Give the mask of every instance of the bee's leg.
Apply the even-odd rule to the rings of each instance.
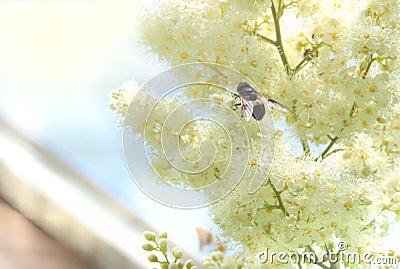
[[[233,108],[234,112],[235,111],[237,110],[240,105],[241,107],[241,101],[240,103],[236,103]],[[236,99],[240,98],[240,96],[238,94],[232,93],[232,97],[234,97]]]
[[[238,108],[239,107],[241,106],[241,103],[238,103],[234,105],[233,109],[235,112]]]

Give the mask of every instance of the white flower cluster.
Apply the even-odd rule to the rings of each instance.
[[[139,89],[139,85],[134,81],[132,80],[130,81],[124,82],[121,86],[116,89],[113,90],[111,96],[112,100],[109,105],[110,109],[114,110],[115,114],[118,116],[119,120],[119,125],[122,126],[124,121],[125,121],[125,117],[127,110],[135,95]]]
[[[254,195],[247,195],[245,188],[239,187],[221,203],[213,205],[212,215],[213,219],[221,229],[223,237],[234,243],[244,244],[247,257],[253,256],[267,247],[273,251],[292,251],[310,245],[332,242],[336,237],[348,243],[349,247],[355,250],[363,247],[367,249],[371,247],[367,244],[373,240],[375,247],[379,246],[379,238],[382,234],[381,228],[385,221],[382,215],[382,204],[375,202],[383,200],[385,196],[379,182],[374,182],[350,173],[341,164],[341,155],[334,155],[329,163],[317,162],[309,159],[296,157],[284,141],[278,140],[274,164],[268,182]]]
[[[156,10],[152,10],[142,16],[139,30],[144,45],[150,45],[151,49],[162,59],[173,65],[191,62],[212,62],[226,65],[232,67],[249,76],[256,82],[263,81],[262,85],[266,87],[270,76],[270,72],[276,72],[282,68],[278,61],[279,57],[270,45],[259,41],[257,36],[247,34],[244,30],[248,20],[262,16],[264,11],[270,6],[270,1],[227,1],[223,0],[215,1],[200,0],[192,1],[171,1],[160,2]]]
[[[279,251],[287,250],[294,251],[309,246],[318,248],[337,239],[345,241],[353,251],[383,251],[378,244],[392,225],[390,215],[400,216],[400,118],[399,91],[400,5],[398,0],[358,0],[354,1],[336,0],[263,0],[255,1],[166,0],[157,3],[156,8],[145,12],[141,18],[138,30],[143,43],[149,46],[161,59],[172,65],[197,61],[225,64],[238,70],[248,77],[266,93],[290,108],[291,112],[285,114],[288,136],[298,138],[303,144],[304,156],[295,152],[294,139],[283,139],[281,132],[277,132],[276,151],[273,167],[265,184],[253,195],[248,194],[247,183],[253,176],[249,173],[233,193],[211,207],[212,217],[220,229],[222,238],[233,244],[240,244],[247,258],[252,257],[266,247]],[[231,154],[236,154],[228,144],[240,134],[234,121],[228,123],[229,136],[217,125],[199,121],[190,125],[179,135],[181,152],[190,162],[198,159],[202,141],[211,140],[216,147],[217,157],[209,170],[198,174],[182,175],[158,158],[157,147],[160,143],[160,128],[174,107],[184,102],[182,98],[165,98],[150,121],[136,128],[150,128],[154,135],[145,143],[154,148],[154,163],[168,181],[193,187],[204,186],[219,179],[228,165]],[[114,93],[111,108],[123,116],[138,86],[125,84]],[[191,88],[185,93],[187,98],[209,98],[233,107],[234,100],[224,92],[204,88],[200,89]],[[258,161],[260,140],[251,139],[249,147],[251,156],[247,164],[253,171],[258,167],[270,169],[265,163]],[[145,113],[141,109],[152,96],[145,96],[132,105],[136,114]],[[256,129],[252,120],[246,127],[249,137],[257,138]],[[257,262],[249,258],[245,262],[249,268],[259,268]],[[324,148],[320,154],[313,154],[314,147],[309,144]],[[193,114],[188,110],[182,117],[190,118]],[[126,123],[134,122],[128,116]]]
[[[219,180],[228,173],[240,176],[241,172],[236,171],[236,167],[250,166],[246,171],[245,178],[251,178],[254,174],[257,166],[265,166],[266,171],[271,163],[267,159],[272,160],[271,152],[263,153],[260,146],[260,139],[263,139],[272,150],[274,141],[267,132],[264,137],[260,137],[261,132],[255,121],[245,122],[240,121],[240,110],[236,111],[230,110],[230,114],[218,114],[219,117],[224,117],[220,124],[206,120],[193,120],[196,116],[196,111],[190,111],[180,108],[185,102],[188,97],[200,100],[206,98],[210,100],[214,100],[217,104],[221,103],[233,108],[238,101],[233,98],[231,93],[212,86],[196,85],[186,86],[177,96],[168,96],[161,99],[153,109],[152,106],[157,98],[144,91],[138,91],[139,87],[136,83],[126,82],[112,92],[113,101],[109,105],[118,115],[125,119],[125,128],[130,128],[135,135],[145,143],[148,156],[151,160],[152,166],[160,177],[165,181],[181,187],[200,188]],[[183,167],[188,164],[192,164],[199,160],[198,166],[208,168],[198,173],[190,173],[190,166],[186,166],[188,173],[183,172],[175,166],[171,165],[171,159],[178,159],[183,157],[178,166]],[[186,123],[183,129],[177,121],[177,126],[173,126],[175,122],[172,117]],[[235,159],[235,163],[232,163],[233,155],[241,157]],[[179,151],[174,147],[177,140],[179,145]],[[203,109],[214,110],[212,102],[211,106]],[[165,154],[173,157],[169,160],[165,158]],[[173,123],[166,127],[166,120]],[[203,153],[209,153],[215,150],[215,154],[208,155]],[[126,112],[130,104],[129,113]],[[233,144],[238,146],[233,148]]]
[[[139,29],[146,44],[150,45],[153,51],[173,65],[186,62],[201,61],[221,63],[233,67],[248,76],[280,101],[292,107],[294,112],[288,118],[288,123],[294,126],[299,137],[310,139],[317,144],[326,143],[326,136],[348,138],[356,131],[370,129],[391,99],[393,87],[397,87],[398,79],[393,73],[397,70],[399,51],[400,30],[398,25],[400,11],[397,1],[276,1],[279,5],[288,6],[280,24],[286,57],[296,76],[287,76],[279,62],[279,54],[272,44],[275,31],[273,17],[269,9],[272,1],[217,1],[162,1],[156,11],[145,15]]]
[[[294,69],[298,74],[293,78],[285,76],[275,81],[271,91],[292,106],[295,113],[288,117],[288,123],[293,125],[299,137],[307,138],[316,144],[326,143],[328,134],[332,137],[340,137],[344,143],[356,132],[370,130],[382,114],[384,108],[394,102],[392,98],[398,85],[399,29],[399,4],[393,1],[324,1],[319,1],[319,12],[315,12],[312,16],[305,19],[301,17],[292,23],[288,23],[288,28],[295,22],[303,26],[299,35],[289,38],[286,43],[287,53],[289,60],[297,58],[302,58],[299,54],[320,46],[314,54],[309,54],[309,65],[296,65]],[[303,5],[308,5],[308,1],[302,1]],[[294,64],[300,60],[295,59]]]

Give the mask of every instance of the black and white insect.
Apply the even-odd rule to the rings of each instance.
[[[236,89],[238,93],[234,95],[240,98],[241,102],[234,107],[241,105],[242,116],[246,121],[250,120],[252,116],[258,121],[262,120],[266,112],[265,107],[265,103],[269,106],[284,112],[288,112],[288,108],[278,102],[263,95],[257,91],[246,82],[242,82],[237,85]]]

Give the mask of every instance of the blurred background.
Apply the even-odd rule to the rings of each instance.
[[[138,45],[135,39],[134,25],[144,1],[100,0],[0,1],[0,269],[49,268],[55,269],[62,268],[151,268],[147,255],[141,248],[143,241],[142,233],[146,230],[167,231],[172,242],[180,246],[191,256],[200,257],[208,253],[199,251],[199,232],[203,242],[208,242],[208,229],[214,229],[207,215],[207,209],[189,210],[172,209],[156,203],[141,192],[130,177],[124,162],[122,147],[122,131],[117,128],[116,119],[108,106],[112,89],[116,88],[126,80],[135,79],[140,85],[165,68],[158,63],[157,57]],[[393,247],[398,246],[398,230],[391,238]]]
[[[195,227],[211,228],[206,209],[186,211],[168,208],[155,202],[139,191],[128,173],[123,159],[121,130],[117,128],[116,119],[108,106],[111,91],[126,80],[134,79],[141,84],[165,68],[157,64],[157,58],[138,46],[134,39],[134,24],[141,6],[141,1],[82,0],[78,1],[1,1],[0,3],[0,201],[0,257],[0,268],[34,268],[28,259],[34,259],[36,254],[31,252],[18,250],[18,244],[5,244],[13,233],[22,245],[29,237],[20,235],[30,226],[39,226],[38,235],[32,235],[34,245],[45,240],[40,235],[57,241],[48,244],[50,249],[57,249],[57,244],[66,246],[76,252],[82,252],[90,263],[82,268],[91,268],[92,264],[102,269],[118,264],[118,254],[135,261],[125,268],[148,268],[152,265],[146,261],[147,254],[139,248],[143,244],[141,234],[145,229],[167,230],[171,240],[192,255],[199,256],[199,242]],[[37,252],[41,260],[52,259],[56,262],[50,268],[80,268],[77,264],[65,267],[57,261],[57,256],[43,250]],[[108,259],[97,258],[102,251],[116,254]],[[99,251],[98,242],[102,242],[108,247]],[[20,230],[16,229],[16,223],[21,223]],[[9,232],[12,226],[14,233]]]

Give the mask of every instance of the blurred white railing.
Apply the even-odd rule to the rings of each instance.
[[[149,264],[146,253],[141,249],[142,232],[151,228],[142,221],[102,192],[87,180],[50,153],[25,137],[0,117],[0,197],[2,197],[54,238],[77,251],[83,256],[94,262],[101,268],[135,269],[148,268]]]

